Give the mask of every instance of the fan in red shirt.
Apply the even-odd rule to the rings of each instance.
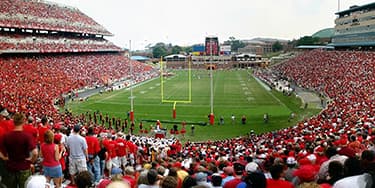
[[[116,162],[116,155],[117,157],[116,150],[116,145],[117,143],[113,140],[112,135],[113,134],[109,133],[108,132],[107,139],[103,140],[103,144],[104,146],[107,150],[108,154],[108,158],[106,162],[106,167],[109,171],[109,174],[111,174],[111,170],[113,166],[113,163]]]
[[[123,133],[119,132],[115,141],[117,143],[117,147],[116,154],[118,158],[119,167],[123,169],[124,169],[127,163],[127,157],[126,159],[127,153],[127,147],[126,140],[123,139]]]
[[[133,164],[134,166],[136,153],[137,151],[137,147],[130,139],[130,135],[127,135],[126,138],[126,143],[129,153],[128,151],[129,156],[129,160],[132,166]]]
[[[94,127],[89,127],[88,130],[88,135],[85,137],[88,148],[88,159],[89,157],[88,167],[89,171],[94,175],[95,182],[99,182],[100,178],[100,160],[98,154],[100,150],[100,147],[98,138],[94,136]]]
[[[35,145],[37,143],[38,139],[38,129],[35,127],[34,127],[32,123],[33,123],[34,119],[30,116],[28,119],[28,124],[25,124],[23,127],[24,132],[25,132],[29,133],[32,137],[34,141]]]
[[[5,131],[6,132],[12,131],[14,128],[14,124],[12,120],[6,118],[10,115],[9,114],[8,112],[5,108],[1,110],[0,115],[0,127],[2,127]]]
[[[290,182],[282,179],[285,174],[285,170],[284,166],[280,164],[276,164],[276,165],[271,166],[270,171],[272,178],[273,179],[267,179],[267,188],[294,188],[293,184]]]
[[[39,136],[38,138],[39,144],[45,143],[44,142],[44,133],[48,130],[50,130],[50,127],[47,125],[48,121],[46,117],[43,117],[41,121],[41,125],[38,128],[38,132]]]

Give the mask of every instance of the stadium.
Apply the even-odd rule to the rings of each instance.
[[[220,44],[217,36],[206,36],[204,47],[198,46],[189,54],[172,54],[158,59],[156,64],[131,60],[126,51],[108,40],[113,34],[77,8],[45,1],[21,0],[4,0],[0,5],[0,159],[0,187],[71,187],[112,187],[158,187],[299,187],[375,187],[375,21],[375,2],[337,12],[332,40],[324,47],[310,46],[303,50],[292,50],[275,63],[256,53],[270,50],[273,46],[266,41],[252,41],[243,51],[250,50],[255,53],[230,54],[230,46]]]

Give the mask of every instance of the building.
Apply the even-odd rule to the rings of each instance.
[[[288,41],[286,40],[279,39],[263,38],[253,38],[255,39],[241,41],[247,45],[243,48],[238,49],[238,52],[241,53],[248,53],[252,54],[261,55],[267,54],[273,52],[273,51],[272,47],[274,43],[278,41],[283,47],[283,49],[286,49],[288,45]]]
[[[335,32],[331,44],[336,48],[366,48],[370,49],[375,47],[375,2],[361,6],[351,6],[349,9],[335,13],[339,16],[335,20]]]
[[[326,28],[321,30],[320,30],[313,34],[312,37],[315,38],[319,38],[319,43],[322,44],[327,44],[331,43],[332,38],[334,35],[334,28]]]

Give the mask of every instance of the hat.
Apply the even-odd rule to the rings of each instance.
[[[233,168],[235,172],[243,171],[245,166],[243,164],[236,162],[233,164]]]
[[[121,174],[122,174],[122,169],[117,167],[113,167],[115,168],[112,168],[111,173],[112,175]]]
[[[316,177],[317,173],[316,167],[315,169],[313,165],[303,165],[293,173],[293,175],[298,177],[301,182],[307,182],[314,181]]]
[[[307,156],[307,159],[311,161],[311,162],[315,162],[316,160],[316,156],[313,154],[311,154]]]
[[[32,175],[34,176],[30,176],[26,184],[26,187],[29,188],[44,188],[46,186],[47,182],[47,180],[45,176],[41,175]]]
[[[355,151],[352,149],[348,147],[345,147],[341,148],[338,152],[338,154],[347,156],[348,157],[355,157],[356,155]]]
[[[56,134],[55,133],[54,138],[55,143],[60,143],[62,138],[62,135],[60,134]]]
[[[75,132],[79,132],[81,128],[82,127],[78,124],[74,126],[73,131]]]
[[[297,164],[296,163],[296,161],[294,157],[288,157],[286,161],[286,164],[291,165]]]
[[[5,117],[9,115],[8,111],[5,109],[4,109],[0,112],[0,116],[1,115]]]
[[[229,166],[225,167],[224,166],[223,170],[226,175],[233,175],[234,174],[234,170],[233,167]]]
[[[152,165],[148,163],[147,163],[145,164],[144,164],[143,168],[148,170],[151,169]]]
[[[259,167],[258,164],[255,163],[255,162],[251,162],[247,164],[245,168],[245,171],[248,172],[256,172],[257,171]]]
[[[179,162],[175,162],[173,166],[173,167],[180,168],[182,167],[182,164]]]
[[[202,172],[200,172],[196,174],[196,181],[198,182],[207,181],[207,174]]]

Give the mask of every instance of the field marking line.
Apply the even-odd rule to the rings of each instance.
[[[258,83],[259,84],[266,90],[267,90],[269,95],[271,96],[278,102],[283,106],[289,110],[292,111],[290,108],[281,101],[275,96],[272,94],[271,89],[269,89],[267,85],[266,85],[260,80],[253,75],[251,75]]]

